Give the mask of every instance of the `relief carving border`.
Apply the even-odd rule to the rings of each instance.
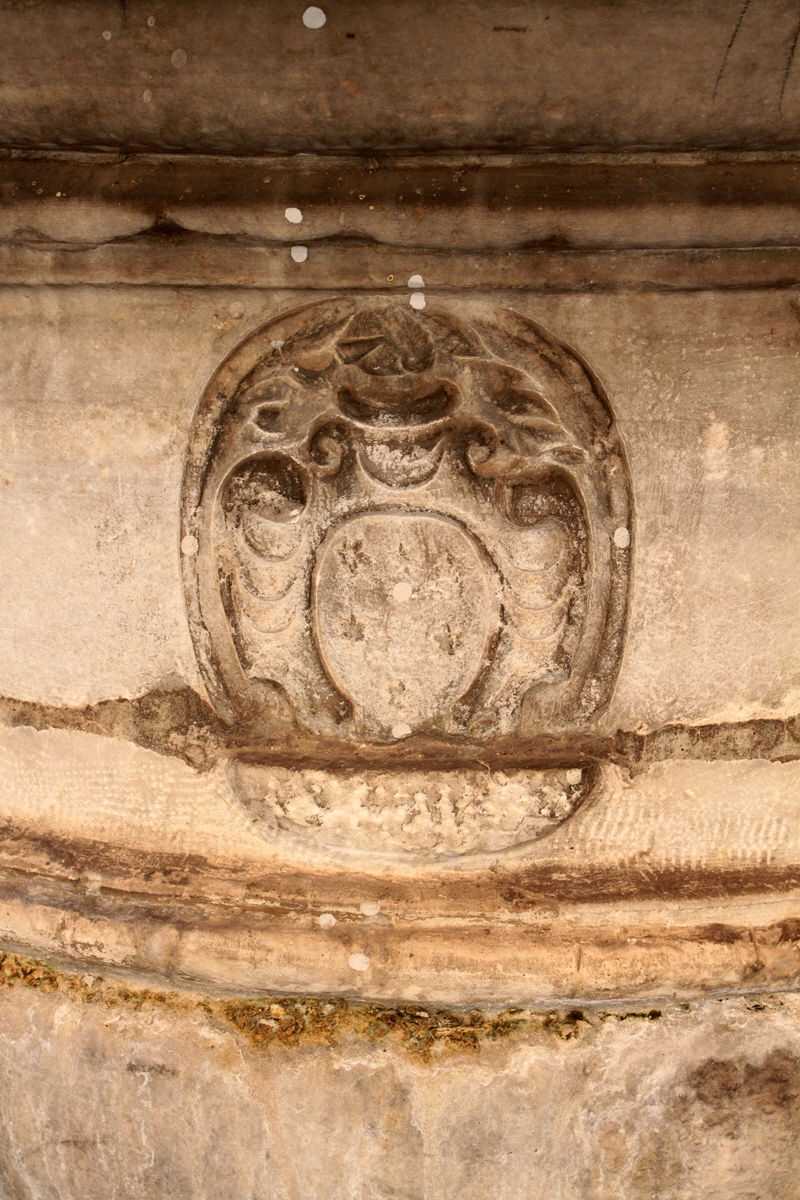
[[[404,763],[436,772],[452,767],[474,745],[471,767],[481,762],[481,748],[520,754],[517,766],[529,771],[544,740],[591,733],[613,689],[623,646],[630,574],[631,500],[625,456],[602,387],[577,355],[532,321],[508,309],[467,301],[413,313],[404,301],[339,296],[281,314],[250,335],[214,374],[195,417],[184,484],[182,539],[185,590],[193,640],[210,698],[220,716],[239,730],[242,750],[232,768],[231,785],[269,836],[317,824],[336,845],[339,836],[312,794],[335,790],[327,776],[290,785],[271,774],[253,788],[252,764],[288,770],[321,762],[336,774],[371,765],[389,771]],[[416,833],[412,808],[405,810],[403,849],[480,853],[515,846],[552,829],[582,804],[597,778],[568,750],[560,776],[504,777],[500,809],[523,794],[515,836],[493,840],[483,819],[474,837],[440,838],[445,817]],[[357,823],[378,803],[383,826],[394,803],[381,776],[371,780]],[[478,780],[470,778],[451,813],[460,822],[460,805],[498,810]],[[362,848],[385,849],[382,831],[372,829]],[[414,775],[391,794],[403,796],[420,784]]]

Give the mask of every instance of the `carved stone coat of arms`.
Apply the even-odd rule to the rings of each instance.
[[[578,356],[534,323],[511,310],[474,303],[414,311],[401,300],[336,298],[284,313],[240,344],[212,379],[195,419],[184,490],[183,534],[186,594],[194,643],[209,694],[220,715],[241,732],[240,775],[254,764],[287,774],[287,746],[296,765],[340,774],[363,764],[374,772],[397,763],[399,743],[429,769],[446,772],[471,754],[473,766],[494,749],[587,730],[610,697],[621,653],[628,591],[631,516],[627,468],[609,407],[598,383]]]

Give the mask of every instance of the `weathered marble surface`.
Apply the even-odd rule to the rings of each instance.
[[[224,768],[200,774],[185,763],[130,744],[82,732],[3,730],[0,767],[4,822],[0,859],[0,939],[38,957],[57,959],[241,995],[266,990],[459,1004],[552,1002],[561,998],[695,996],[709,990],[735,991],[795,985],[800,969],[795,919],[800,850],[797,810],[800,763],[737,761],[657,763],[632,778],[613,767],[590,802],[552,834],[502,856],[403,858],[259,833],[226,781]]]
[[[38,967],[0,953],[0,1168],[0,1200],[447,1200],[454,1196],[494,1200],[797,1200],[800,1169],[800,642],[797,631],[800,524],[797,396],[800,290],[798,12],[787,0],[509,2],[322,0],[326,24],[308,29],[295,1],[163,4],[0,0],[0,820],[0,950],[48,961]],[[318,716],[320,674],[301,698],[306,740],[251,743],[251,726],[227,728],[197,668],[180,571],[201,540],[181,526],[181,483],[201,395],[243,338],[289,307],[325,299],[405,305],[473,317],[502,304],[537,322],[588,365],[607,394],[630,468],[633,514],[613,545],[632,552],[629,621],[615,692],[597,722],[482,752],[453,717],[448,747],[398,734],[384,712],[376,744],[349,742],[375,792],[307,736]],[[336,656],[347,576],[306,571],[300,604],[328,605],[328,678],[347,695],[354,663]],[[474,592],[460,609],[463,691],[497,613]],[[574,548],[559,581],[577,597],[598,563]],[[430,677],[403,714],[423,727],[438,695]],[[387,799],[375,804],[387,747],[399,749]],[[362,394],[380,405],[394,401],[379,369]],[[289,519],[301,486],[267,497]],[[372,346],[336,346],[340,365],[369,356]],[[383,609],[366,606],[374,638],[381,645]],[[338,417],[358,407],[331,384]],[[230,503],[251,503],[247,471]],[[581,512],[601,513],[602,485]],[[330,537],[324,504],[313,537]],[[384,641],[401,678],[402,651]]]
[[[171,4],[87,2],[64,5],[51,0],[32,7],[4,3],[0,103],[3,144],[28,147],[249,153],[330,151],[346,146],[371,153],[387,148],[633,147],[691,149],[701,146],[762,149],[796,146],[800,83],[791,52],[797,13],[785,0],[754,0],[746,6],[726,0],[699,0],[665,5],[657,0],[625,0],[612,6],[593,0],[562,4],[501,0],[480,4],[342,0],[320,5],[328,17],[322,29],[303,25],[304,0],[241,0],[223,5],[189,0]]]
[[[248,330],[301,298],[289,292],[69,288],[62,290],[8,289],[3,296],[3,479],[2,538],[7,551],[1,613],[0,693],[22,699],[76,706],[107,697],[135,695],[176,676],[199,687],[179,583],[178,527],[180,483],[189,424],[199,395],[214,367]],[[797,435],[793,416],[800,326],[790,292],[653,295],[531,296],[498,293],[494,299],[534,317],[577,349],[596,370],[612,401],[628,454],[637,514],[634,585],[629,636],[615,698],[605,720],[608,729],[793,715],[800,709],[800,644],[796,636],[796,582],[800,567]]]
[[[544,1194],[563,1200],[731,1200],[796,1200],[800,1111],[800,1003],[791,995],[585,1013],[585,1019],[482,1043],[477,1052],[454,1047],[426,1062],[391,1036],[371,1041],[345,1030],[334,1047],[310,1043],[255,1049],[225,1021],[156,1004],[113,1007],[18,987],[0,996],[0,1194],[7,1200],[251,1200],[263,1197],[339,1200],[524,1200]],[[283,1005],[265,1020],[281,1024]]]
[[[141,852],[196,855],[253,868],[286,855],[295,862],[315,861],[312,844],[270,846],[238,800],[224,766],[200,773],[178,759],[160,755],[131,743],[82,732],[0,728],[0,770],[5,820],[32,834],[61,839],[75,837]],[[516,858],[525,862],[619,868],[628,861],[646,858],[650,870],[688,865],[710,870],[726,865],[789,867],[800,862],[800,821],[796,810],[800,762],[747,761],[667,761],[655,763],[633,775],[611,766],[602,782],[599,795],[548,836],[517,849]],[[443,850],[441,861],[387,859],[368,847],[366,858],[374,875],[383,877],[388,887],[394,874],[405,877],[467,871]],[[336,861],[335,845],[323,844],[317,855]],[[499,869],[501,858],[484,856]]]
[[[558,333],[593,366],[611,399],[629,460],[636,515],[630,625],[617,688],[599,732],[734,723],[708,754],[736,761],[703,761],[703,738],[688,750],[681,736],[645,769],[606,768],[598,795],[559,830],[514,852],[512,860],[468,863],[383,860],[367,836],[346,831],[336,843],[264,838],[232,794],[223,759],[214,766],[203,722],[143,748],[85,731],[4,732],[5,940],[36,951],[232,988],[335,989],[382,997],[434,996],[445,1002],[492,999],[495,975],[484,978],[486,956],[469,965],[473,922],[491,910],[498,929],[491,962],[503,964],[505,998],[668,993],[791,984],[797,968],[782,924],[793,916],[797,869],[797,764],[758,760],[796,755],[796,737],[776,723],[767,740],[735,723],[795,717],[800,673],[795,613],[798,567],[797,438],[793,423],[798,327],[792,292],[625,293],[591,295],[493,294]],[[4,521],[6,556],[0,690],[17,700],[72,707],[160,690],[162,698],[186,681],[201,693],[179,580],[180,490],[186,442],[198,397],[218,363],[246,333],[302,297],[285,291],[76,287],[6,289]],[[362,931],[357,910],[362,900],[383,905],[380,921]],[[449,853],[434,823],[420,835],[429,852]],[[141,937],[131,939],[125,897],[140,907]],[[181,888],[211,907],[187,920]],[[317,921],[328,911],[338,913],[336,935],[326,934]],[[268,915],[291,894],[291,917]],[[21,882],[29,874],[41,873],[43,893]],[[352,954],[367,954],[369,970],[351,968]],[[348,863],[364,874],[343,888]],[[445,296],[468,314],[468,296]],[[158,905],[169,907],[167,926],[158,926]],[[122,722],[115,737],[135,736]]]
[[[797,204],[798,150],[756,155],[735,151],[611,155],[601,150],[577,154],[555,149],[516,154],[451,152],[432,155],[387,153],[371,159],[357,154],[225,156],[103,153],[64,156],[17,152],[3,164],[3,202],[0,208],[1,277],[33,282],[152,282],[324,286],[325,273],[336,272],[331,288],[353,287],[365,270],[368,286],[382,285],[390,272],[403,281],[422,265],[426,281],[437,286],[531,286],[558,275],[551,264],[565,262],[564,251],[587,251],[596,283],[622,284],[636,263],[644,283],[660,289],[674,285],[669,259],[695,259],[716,272],[713,283],[730,286],[740,278],[737,260],[752,261],[755,248],[770,252],[780,287],[789,281],[800,230]],[[296,264],[280,249],[299,241],[310,243],[310,259]],[[301,223],[287,222],[286,207],[300,209]],[[628,249],[624,259],[602,255],[609,249]],[[464,258],[430,252],[443,249],[460,252]],[[648,249],[649,260],[632,253]],[[513,253],[498,259],[497,249]]]

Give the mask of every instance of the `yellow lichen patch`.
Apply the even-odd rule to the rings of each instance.
[[[575,1038],[592,1023],[581,1009],[567,1012],[514,1009],[490,1013],[473,1010],[463,1011],[416,1005],[388,1006],[341,998],[297,997],[218,998],[190,993],[138,987],[132,984],[87,973],[70,972],[24,956],[0,953],[0,988],[26,987],[66,995],[78,1002],[138,1010],[149,1007],[204,1014],[209,1020],[231,1027],[257,1049],[322,1045],[332,1046],[352,1036],[372,1043],[390,1039],[412,1056],[425,1062],[455,1053],[478,1053],[482,1044],[544,1032],[564,1040]]]

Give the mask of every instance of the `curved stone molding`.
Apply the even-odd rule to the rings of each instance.
[[[800,882],[800,832],[796,818],[800,762],[670,760],[632,773],[612,765],[569,822],[546,837],[507,849],[450,846],[449,857],[386,855],[392,829],[371,832],[373,851],[354,853],[346,835],[322,853],[310,835],[290,843],[288,827],[264,838],[250,808],[231,801],[221,768],[208,771],[117,739],[75,730],[0,730],[0,786],[5,800],[0,837],[0,941],[5,949],[174,986],[233,993],[334,994],[471,1005],[664,996],[796,987],[800,966],[796,899]],[[306,769],[294,768],[288,785],[319,783]],[[512,839],[498,819],[486,836]],[[270,764],[279,786],[287,778]]]

